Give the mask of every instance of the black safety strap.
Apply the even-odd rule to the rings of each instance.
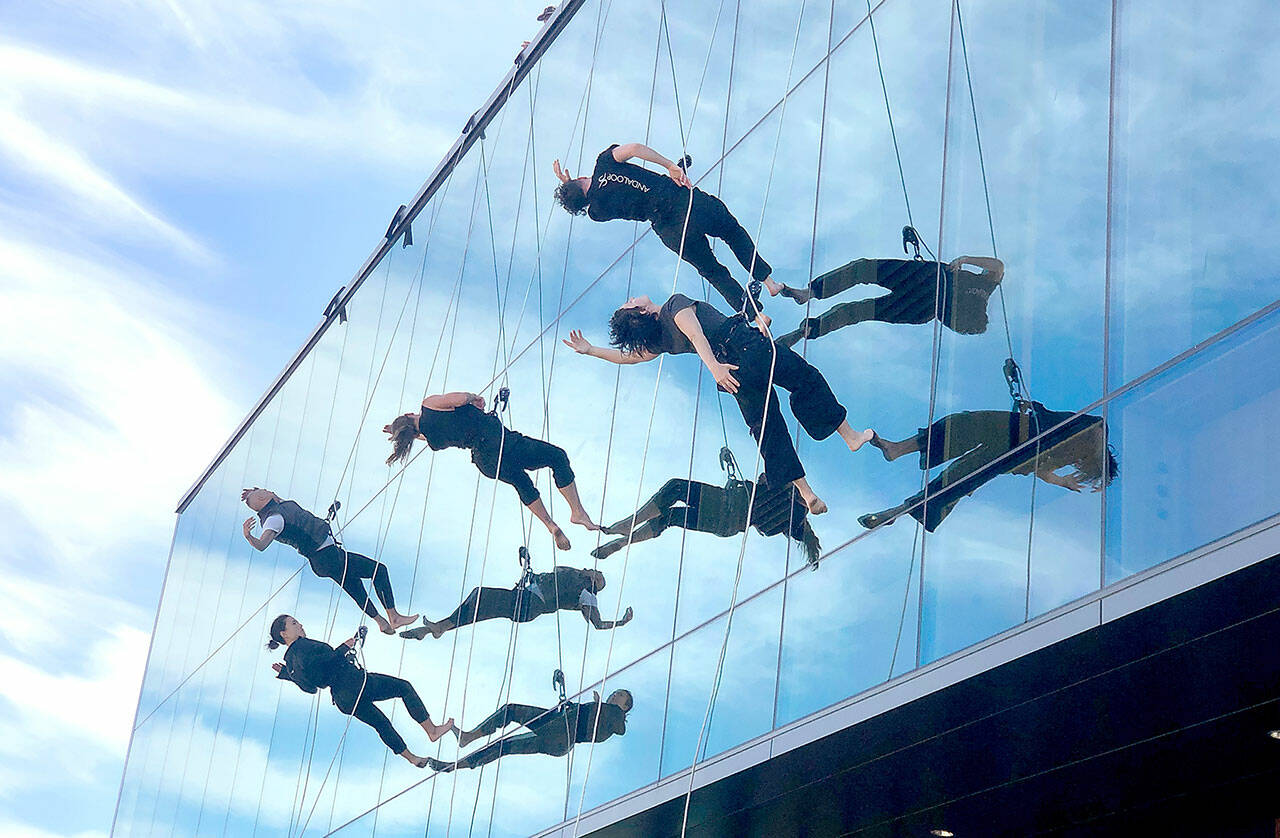
[[[346,308],[340,301],[346,289],[344,286],[339,289],[325,307],[322,316],[327,319],[335,314],[339,317],[339,323],[346,323],[348,319]]]
[[[393,217],[384,236],[385,240],[392,243],[403,233],[402,248],[406,248],[413,245],[411,222],[406,221],[409,208],[405,205],[401,205]]]

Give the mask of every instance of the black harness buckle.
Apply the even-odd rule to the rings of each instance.
[[[565,676],[562,670],[558,668],[554,671],[552,680],[553,687],[557,689],[559,700],[559,704],[563,705],[567,703],[566,686]]]
[[[507,409],[509,401],[510,391],[509,387],[503,386],[498,391],[493,401],[491,412],[495,415]]]
[[[1020,368],[1014,359],[1011,357],[1006,359],[1003,365],[1003,372],[1008,388],[1011,399],[1017,411],[1024,414],[1031,409],[1031,402],[1025,396]]]
[[[325,518],[325,520],[331,522],[335,519],[338,512],[341,508],[341,501],[335,500],[328,508]]]
[[[907,225],[902,228],[902,233],[903,249],[904,253],[910,255],[909,245],[914,248],[914,254],[913,259],[917,261],[924,261],[920,249],[921,245],[918,233],[914,227]]]

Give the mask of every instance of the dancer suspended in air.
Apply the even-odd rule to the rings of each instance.
[[[777,339],[784,345],[791,346],[805,338],[813,339],[860,322],[873,321],[896,324],[925,324],[936,318],[945,326],[961,334],[980,334],[986,331],[988,323],[987,306],[989,298],[1002,280],[1005,265],[997,258],[962,256],[947,264],[931,261],[903,259],[857,259],[814,279],[804,288],[796,289],[768,280],[764,283],[772,295],[782,294],[803,305],[813,299],[827,299],[856,285],[876,285],[891,291],[886,295],[838,304],[820,315],[803,319],[799,328]],[[966,266],[977,268],[977,273],[965,270]]]
[[[633,618],[633,611],[629,606],[617,621],[603,620],[598,609],[597,594],[606,586],[605,577],[601,571],[558,566],[548,573],[528,573],[517,585],[510,588],[476,587],[451,615],[435,622],[423,618],[423,625],[400,633],[402,637],[421,640],[429,634],[435,639],[459,627],[492,619],[505,619],[521,623],[561,610],[578,611],[596,629],[607,630],[625,625]]]
[[[417,767],[426,767],[427,759],[411,752],[386,715],[374,703],[400,697],[410,717],[422,727],[431,741],[435,742],[448,732],[456,729],[452,718],[439,725],[433,724],[426,709],[413,686],[405,680],[389,675],[367,672],[354,662],[352,652],[358,638],[354,636],[335,648],[323,642],[307,638],[302,625],[291,616],[282,614],[272,621],[268,649],[286,646],[283,663],[272,664],[277,677],[294,683],[305,692],[313,694],[325,687],[330,689],[332,702],[343,714],[352,716],[373,728],[389,749]]]
[[[312,514],[293,501],[281,499],[274,493],[264,488],[243,489],[241,498],[258,516],[246,519],[243,524],[243,536],[257,551],[263,551],[275,540],[295,549],[306,559],[317,576],[334,580],[386,634],[393,634],[397,629],[415,622],[419,615],[402,615],[396,610],[392,588],[385,564],[348,550],[336,540],[328,522]],[[387,613],[386,619],[381,616],[374,605],[365,584],[366,579],[371,580],[376,594]],[[262,524],[262,535],[254,536],[251,531],[257,521]]]
[[[1106,427],[1101,417],[1090,415],[1073,416],[1072,411],[1050,411],[1038,402],[1030,402],[1026,411],[968,411],[947,415],[903,440],[895,442],[876,437],[871,441],[889,461],[918,452],[920,469],[924,470],[951,461],[927,486],[928,502],[920,505],[926,493],[917,493],[897,506],[859,517],[859,523],[868,528],[892,523],[897,516],[907,512],[929,531],[935,530],[960,500],[1001,474],[1032,475],[1044,482],[1078,492],[1087,486],[1097,492],[1118,474],[1118,464],[1106,441]],[[1002,458],[1040,433],[1044,433],[1037,442]],[[1071,472],[1058,474],[1067,467]]]
[[[555,160],[552,166],[561,184],[554,195],[564,209],[574,215],[586,214],[591,220],[600,222],[618,219],[649,222],[660,240],[688,263],[721,294],[734,311],[743,311],[749,297],[727,268],[714,257],[709,240],[712,236],[725,242],[744,269],[755,279],[767,283],[773,269],[757,252],[753,240],[720,199],[693,186],[683,168],[642,143],[613,144],[598,155],[592,176],[574,178]],[[667,176],[628,162],[635,157],[667,169]],[[758,301],[750,300],[750,314],[753,319],[759,314]]]
[[[446,762],[428,757],[427,763],[433,770],[446,772],[459,768],[475,768],[489,763],[504,755],[519,754],[541,754],[558,757],[566,755],[575,744],[586,742],[602,742],[614,735],[623,735],[626,731],[626,714],[632,709],[633,699],[628,690],[618,689],[602,702],[598,693],[594,693],[592,702],[563,702],[555,708],[543,708],[519,704],[506,704],[472,730],[458,733],[459,747],[463,747],[478,739],[498,732],[511,723],[526,728],[529,732],[502,738],[477,750],[454,762]]]
[[[772,488],[765,480],[758,481],[754,503],[751,503],[752,482],[731,478],[724,487],[678,478],[671,478],[636,513],[602,529],[605,533],[622,536],[595,549],[591,555],[599,560],[611,556],[631,542],[642,542],[656,537],[671,526],[726,537],[742,534],[748,526],[748,508],[750,504],[750,525],[763,535],[770,536],[786,533],[803,547],[807,561],[815,565],[820,554],[820,543],[807,519],[807,510],[793,486],[785,484],[780,488]]]
[[[433,451],[454,447],[470,450],[472,461],[482,474],[513,486],[522,502],[546,527],[560,550],[570,550],[570,541],[547,511],[532,480],[526,472],[551,467],[555,484],[570,505],[570,521],[592,531],[599,529],[582,505],[574,480],[574,474],[564,449],[505,428],[496,414],[484,412],[484,398],[466,391],[427,396],[420,411],[399,416],[383,429],[390,437],[394,449],[386,463],[391,464],[407,459],[415,440],[424,439]]]
[[[772,363],[774,385],[789,391],[792,411],[809,436],[820,441],[837,432],[852,452],[857,450],[874,435],[870,429],[855,432],[848,423],[845,408],[837,401],[822,373],[789,348],[773,344],[739,315],[727,317],[707,303],[676,293],[660,307],[647,296],[633,298],[612,314],[610,322],[612,349],[595,347],[575,329],[564,342],[576,351],[620,365],[648,362],[662,354],[697,354],[711,373],[718,387],[734,396],[753,436],[760,442],[767,484],[776,487],[794,485],[810,512],[821,515],[828,507],[810,488],[781,413],[777,395],[769,385],[771,365],[776,348],[776,362]]]

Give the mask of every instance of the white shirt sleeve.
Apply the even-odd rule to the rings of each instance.
[[[263,531],[273,531],[277,534],[283,531],[284,525],[284,520],[282,514],[274,514],[269,516],[262,525]]]
[[[598,607],[598,600],[594,593],[590,592],[589,590],[583,589],[579,598],[579,606],[585,606]]]

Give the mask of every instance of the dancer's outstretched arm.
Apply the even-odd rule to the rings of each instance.
[[[625,353],[617,349],[594,346],[583,336],[581,330],[571,330],[569,338],[563,339],[563,343],[578,353],[596,357],[615,364],[624,365],[636,364],[651,361],[659,356],[642,350],[637,352]]]
[[[603,620],[597,606],[591,605],[582,605],[580,610],[586,620],[596,629],[607,630],[622,626],[630,622],[634,615],[633,610],[629,605],[622,616],[615,621]]]

